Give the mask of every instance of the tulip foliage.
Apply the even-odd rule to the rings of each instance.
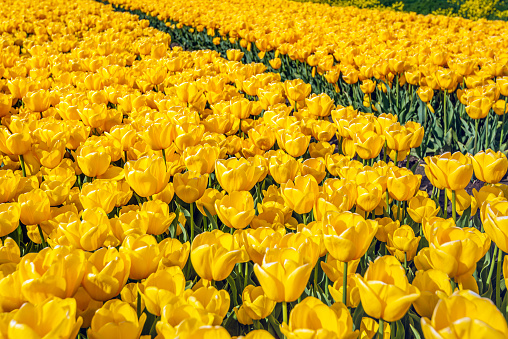
[[[217,50],[185,50],[171,39],[199,36],[187,26],[169,23],[159,28],[170,29],[173,37],[135,16],[94,1],[30,0],[23,2],[7,1],[0,26],[3,46],[0,61],[0,338],[232,338],[278,338],[469,337],[506,337],[508,258],[508,186],[502,182],[508,170],[508,160],[495,143],[477,143],[477,152],[436,152],[427,149],[429,125],[412,120],[393,104],[390,112],[345,102],[337,103],[337,81],[330,81],[333,94],[317,82],[288,77],[290,62],[243,63],[247,50],[229,49],[225,59]],[[405,98],[402,67],[394,84],[387,73],[377,82],[364,78],[360,89],[351,81],[351,93],[393,93]],[[261,59],[274,50],[255,33],[248,44],[262,50]],[[331,70],[315,63],[318,72],[329,78]],[[453,104],[452,91],[445,91],[445,102]],[[418,96],[433,95],[419,88]],[[483,59],[483,73],[491,61]],[[222,30],[218,23],[208,33]],[[480,183],[470,190],[473,177]],[[353,76],[342,73],[342,82]]]

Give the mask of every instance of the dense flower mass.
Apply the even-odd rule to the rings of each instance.
[[[506,337],[506,290],[508,238],[508,186],[503,181],[508,170],[505,147],[504,104],[506,67],[504,27],[496,23],[390,13],[382,18],[378,12],[336,9],[324,16],[325,6],[287,2],[276,8],[271,2],[189,1],[175,7],[170,0],[153,2],[121,1],[125,9],[140,9],[152,15],[151,22],[94,1],[30,0],[23,2],[6,0],[0,13],[0,103],[0,338],[211,338],[340,338],[405,337]],[[182,46],[200,36],[217,48],[187,51]],[[463,144],[457,134],[469,134],[481,118],[480,137]],[[346,33],[344,20],[370,22],[352,34]],[[480,31],[477,42],[466,37],[468,31]],[[442,41],[431,37],[442,31],[449,35]],[[429,38],[416,39],[409,33],[418,31]],[[287,68],[298,60],[296,76]],[[224,41],[237,48],[221,49]],[[323,76],[329,88],[315,79]]]

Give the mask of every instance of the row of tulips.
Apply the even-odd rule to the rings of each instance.
[[[278,1],[253,2],[217,1],[213,2],[168,0],[155,2],[111,0],[117,10],[131,12],[149,20],[152,25],[171,34],[173,38],[187,48],[216,49],[225,58],[227,50],[237,49],[245,53],[243,61],[263,62],[271,71],[280,72],[283,80],[299,78],[313,85],[317,93],[326,92],[338,104],[352,106],[365,112],[396,113],[402,122],[413,120],[424,126],[430,135],[420,156],[447,151],[476,152],[482,149],[506,150],[507,132],[505,121],[507,91],[505,85],[507,78],[505,24],[497,21],[470,21],[465,19],[440,16],[419,16],[414,13],[407,13],[338,7],[312,3],[298,3],[284,0]],[[481,32],[470,40],[470,31]],[[365,25],[365,20],[376,24]]]
[[[508,273],[506,224],[508,187],[500,182],[508,170],[508,159],[501,153],[488,149],[475,154],[447,153],[425,158],[425,168],[407,168],[409,151],[421,149],[427,133],[419,123],[399,121],[398,115],[366,112],[335,104],[328,94],[311,94],[312,86],[298,79],[284,81],[261,64],[242,64],[240,50],[229,50],[227,61],[211,50],[190,52],[170,47],[171,36],[148,27],[148,22],[90,0],[76,1],[6,1],[11,11],[2,12],[3,49],[2,54],[0,150],[0,338],[140,338],[191,338],[244,336],[248,338],[298,337],[414,337],[439,338],[448,335],[505,337],[508,331],[505,319],[508,300],[504,279]],[[471,194],[466,189],[473,175],[486,184]],[[423,172],[435,189],[420,190],[422,176]]]

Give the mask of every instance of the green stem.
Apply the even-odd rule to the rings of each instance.
[[[387,189],[385,192],[386,212],[388,217],[390,217],[391,211],[390,212],[389,201],[389,193]]]
[[[399,201],[397,201],[397,214],[395,220],[401,220],[401,202]]]
[[[488,114],[485,119],[485,135],[484,150],[486,151],[488,148],[488,142],[489,138],[488,134],[489,116],[489,114]]]
[[[343,295],[342,300],[343,304],[347,306],[347,274],[348,262],[344,262],[343,277]]]
[[[164,147],[161,151],[162,151],[162,155],[164,160],[165,165],[167,166],[166,155]]]
[[[318,287],[317,283],[318,279],[318,264],[316,264],[316,266],[314,268],[314,295],[317,299],[318,291]]]
[[[285,301],[282,302],[283,319],[283,323],[288,324],[289,324],[288,319],[288,313],[287,302]],[[286,336],[283,337],[286,338]]]
[[[454,190],[452,190],[452,213],[453,219],[456,223],[457,218],[456,217],[456,191]]]
[[[384,321],[383,319],[379,319],[378,338],[377,336],[378,339],[383,339],[384,337]]]
[[[137,295],[137,308],[136,308],[138,320],[140,318],[141,314],[141,296],[138,290]]]
[[[446,192],[446,188],[445,187],[444,198],[444,215],[445,219],[448,218],[448,214],[447,210],[448,204],[448,200]]]
[[[475,119],[475,133],[474,146],[473,153],[476,153],[477,149],[478,130],[479,119]]]
[[[387,143],[385,140],[384,149],[383,161],[386,163],[387,157]]]
[[[246,287],[248,283],[249,269],[248,262],[245,263],[245,267],[244,284],[244,290],[245,288]]]
[[[191,224],[190,236],[190,241],[192,244],[194,237],[194,203],[191,203],[190,206],[190,219]]]
[[[496,257],[498,250],[497,246],[494,246],[494,249],[492,255],[492,259],[490,264],[489,273],[486,281],[489,286],[491,285],[493,272],[494,270],[494,264],[496,260]]]
[[[507,102],[505,97],[505,107],[503,112],[503,116],[502,120],[501,129],[499,143],[499,148],[497,149],[501,149],[502,141],[503,143],[504,132],[504,128],[506,113],[505,114]]]
[[[407,270],[407,252],[405,252],[404,255],[404,270]]]
[[[501,270],[503,254],[501,248],[499,248],[498,253],[497,263],[496,288],[496,306],[500,309],[502,301],[501,299],[500,292],[500,286]]]
[[[128,160],[128,152],[126,151],[124,151],[125,159],[125,164]]]
[[[23,177],[26,177],[26,170],[25,166],[24,157],[23,155],[19,155],[19,158],[21,166]]]
[[[447,119],[446,104],[447,100],[447,90],[444,90],[444,104],[443,108],[444,126],[444,135],[446,138],[447,131],[448,133]]]
[[[303,224],[306,225],[307,225],[307,221],[308,215],[309,214],[305,213],[302,215],[303,220]]]
[[[37,225],[41,239],[41,242],[44,248],[47,247],[48,247],[44,238],[43,232],[41,226],[39,225]]]

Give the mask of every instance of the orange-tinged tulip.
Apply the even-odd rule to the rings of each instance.
[[[194,202],[202,197],[205,191],[208,184],[208,174],[201,174],[198,172],[192,171],[188,171],[182,174],[177,172],[173,179],[173,183],[176,195],[185,202],[190,204]]]
[[[261,265],[256,263],[254,266],[254,272],[267,297],[277,302],[291,302],[297,300],[303,292],[308,281],[313,268],[313,263],[306,262],[303,255],[295,249],[291,248],[275,248],[267,250]]]
[[[236,229],[242,229],[248,226],[251,222],[255,215],[254,201],[249,191],[234,191],[220,199],[215,201],[215,210],[221,221],[229,227]]]
[[[26,302],[13,316],[8,325],[7,333],[9,338],[57,338],[66,339],[75,338],[81,326],[83,319],[76,316],[76,302],[73,298],[63,299],[56,298],[50,299],[35,305]]]
[[[497,308],[491,300],[481,297],[477,294],[469,290],[457,291],[447,298],[441,298],[437,303],[431,319],[423,317],[421,323],[424,336],[431,339],[447,337],[474,338],[504,338],[508,336],[508,326],[502,314]]]
[[[343,303],[336,303],[331,306],[328,306],[318,299],[313,297],[307,297],[298,304],[294,308],[291,312],[289,319],[289,324],[283,323],[281,326],[281,332],[289,338],[298,337],[302,333],[311,337],[337,337],[349,339],[358,337],[358,330],[353,331],[353,321],[348,309]]]
[[[146,155],[135,161],[128,161],[125,165],[124,169],[126,181],[137,194],[142,197],[148,197],[160,192],[165,188],[169,181],[170,175],[166,170],[166,167],[163,158],[156,155]]]
[[[27,193],[21,194],[18,198],[18,202],[21,208],[21,214],[20,219],[23,224],[28,225],[32,225],[39,224],[50,219],[51,218],[50,203],[49,199],[47,195],[43,190],[39,189],[35,189]]]
[[[130,271],[131,264],[130,257],[124,253],[119,253],[116,248],[101,248],[91,255],[86,263],[85,272],[83,278],[82,285],[88,293],[94,300],[105,301],[110,299],[118,295],[128,280]]]
[[[319,187],[315,178],[311,175],[306,175],[304,176],[297,176],[294,181],[290,180],[286,183],[281,184],[281,193],[287,205],[298,214],[302,214],[309,213],[312,209],[315,201],[319,193]]]
[[[238,263],[245,262],[249,260],[247,252],[236,244],[233,235],[221,232],[220,230],[215,230],[211,232],[205,232],[198,235],[194,240],[191,247],[191,260],[194,268],[199,276],[204,279],[217,281],[221,281],[227,278],[231,273],[234,267]]]
[[[325,216],[323,223],[323,233],[325,245],[330,254],[335,258],[343,262],[349,262],[357,259],[364,255],[371,243],[378,229],[378,225],[376,221],[370,220],[366,220],[358,214],[349,212],[342,212],[330,211]]]
[[[495,152],[490,149],[486,151],[481,151],[471,158],[474,171],[475,177],[484,182],[492,184],[498,183],[504,176],[508,170],[508,160],[506,156],[499,151]]]
[[[401,319],[406,313],[414,300],[418,299],[420,295],[419,290],[408,282],[405,271],[398,260],[392,256],[379,257],[373,262],[371,262],[363,277],[357,274],[355,277],[360,292],[360,296],[365,312],[371,317],[391,322]]]
[[[138,320],[136,310],[127,303],[117,299],[113,299],[108,301],[97,311],[92,319],[91,326],[87,331],[88,337],[92,339],[106,339],[111,338],[136,339],[140,337],[146,318],[146,313],[143,313]]]
[[[415,309],[421,317],[431,317],[435,308],[435,307],[440,299],[436,292],[439,291],[444,292],[449,297],[453,292],[448,276],[443,272],[435,269],[431,269],[426,271],[417,271],[413,283],[414,286],[420,290],[420,297],[413,302]]]

